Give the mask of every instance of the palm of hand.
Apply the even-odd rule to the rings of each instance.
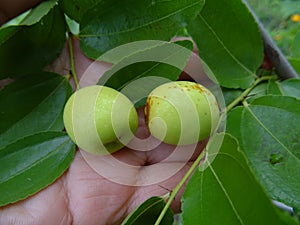
[[[0,224],[45,225],[51,225],[55,224],[68,225],[72,224],[81,225],[120,224],[127,214],[139,204],[143,201],[151,196],[158,195],[164,195],[177,184],[184,173],[188,168],[191,162],[187,163],[180,171],[173,176],[159,183],[145,186],[129,186],[116,183],[107,179],[100,175],[92,169],[83,157],[80,151],[77,151],[74,160],[66,173],[54,183],[37,194],[23,201],[0,209]],[[180,159],[168,161],[161,161],[173,151],[173,147],[162,143],[154,150],[147,152],[140,152],[125,148],[113,155],[123,161],[136,166],[136,170],[131,172],[133,177],[137,178],[145,176],[153,167],[159,167],[165,170],[172,168],[180,163]],[[147,129],[141,123],[137,132],[137,136],[144,137],[148,135]],[[172,207],[175,212],[179,211],[179,202],[180,196],[173,203]],[[203,143],[199,144],[198,151],[203,147]],[[140,115],[141,120],[143,115]]]
[[[172,146],[162,143],[154,149],[150,151],[136,151],[131,149],[125,148],[113,154],[114,157],[130,165],[135,165],[134,170],[127,171],[130,177],[138,181],[140,179],[147,179],[147,176],[156,176],[155,171],[163,171],[174,170],[174,168],[182,168],[172,175],[159,182],[144,186],[129,185],[125,185],[114,182],[98,174],[86,161],[80,151],[76,152],[75,158],[70,167],[65,174],[51,185],[28,199],[0,208],[0,224],[11,225],[21,224],[22,225],[54,225],[58,224],[63,225],[89,225],[120,224],[127,214],[143,201],[152,196],[159,196],[164,195],[178,183],[204,145],[205,141],[198,144],[196,151],[193,150],[193,155],[187,160],[186,156],[180,157],[186,154],[184,149],[178,154],[168,160],[168,156],[174,151],[174,146]],[[79,43],[75,40],[74,44],[76,69],[79,76],[83,74],[91,62],[80,53]],[[149,134],[144,122],[143,110],[139,109],[139,127],[136,134],[139,138],[146,138]],[[65,49],[60,57],[54,64],[51,70],[53,70],[69,68],[66,61],[67,55],[67,50]],[[172,207],[175,212],[178,212],[180,207],[180,195],[173,202]],[[107,65],[103,65],[99,64],[97,69],[107,69]],[[62,74],[66,71],[57,71]],[[179,195],[183,194],[181,189]],[[117,177],[121,174],[115,174]]]

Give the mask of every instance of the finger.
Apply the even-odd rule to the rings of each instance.
[[[13,0],[1,0],[0,3],[0,25],[3,24],[9,20],[13,18],[23,12],[31,8],[40,2],[40,0],[29,0],[25,1]]]
[[[69,171],[66,177],[66,186],[68,190],[70,212],[73,216],[73,224],[81,225],[90,224],[119,224],[122,219],[126,216],[128,201],[135,191],[135,187],[118,184],[111,181],[103,177],[88,165],[85,160],[78,151],[74,160],[69,169]]]
[[[190,145],[180,146],[170,145],[157,140],[151,139],[148,137],[151,135],[145,121],[144,107],[142,107],[137,110],[139,118],[139,126],[137,131],[136,136],[142,139],[149,138],[149,141],[149,142],[154,141],[155,143],[148,143],[148,146],[157,146],[145,152],[146,156],[146,161],[144,161],[144,165],[150,165],[155,164],[161,162],[186,162],[195,160],[195,159],[205,147],[207,142],[207,139],[195,144]]]
[[[136,189],[136,190],[129,203],[128,214],[144,201],[149,198],[153,196],[164,196],[172,191],[178,183],[179,183],[190,167],[192,163],[193,162],[188,162],[186,165],[175,174],[169,178],[161,182],[152,185],[146,186],[142,186]],[[184,191],[184,188],[187,182],[185,182],[185,183],[178,193],[175,198],[172,202],[171,207],[174,213],[179,213],[181,209],[181,197]],[[171,163],[170,164],[166,164],[163,166],[167,167],[175,163]],[[151,166],[155,166],[158,164],[155,164]]]
[[[0,224],[11,225],[19,224],[22,225],[51,225],[56,224],[67,225],[71,224],[72,219],[68,211],[68,202],[67,197],[66,190],[63,183],[63,177],[45,189],[23,201],[0,208]]]

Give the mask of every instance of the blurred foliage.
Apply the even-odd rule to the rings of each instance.
[[[248,2],[261,20],[264,25],[278,45],[287,56],[291,55],[290,49],[298,32],[300,34],[300,0],[247,0]]]

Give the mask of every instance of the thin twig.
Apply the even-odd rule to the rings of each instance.
[[[202,159],[205,153],[205,149],[204,149],[193,163],[187,172],[177,185],[172,191],[169,198],[154,225],[159,225],[164,217],[173,200],[179,191],[193,172],[197,167]]]
[[[248,8],[258,25],[261,32],[264,45],[264,49],[265,53],[269,59],[276,70],[280,78],[284,79],[293,78],[299,78],[298,74],[289,62],[285,56],[276,44],[265,28],[261,21],[259,19],[256,14],[248,3],[247,0],[242,0]]]
[[[252,85],[248,88],[239,96],[232,102],[226,107],[226,112],[228,112],[234,107],[240,103],[240,102],[244,100],[251,91],[252,90],[260,83],[264,81],[266,81],[274,78],[274,76],[265,76],[261,77],[256,80],[255,81]]]

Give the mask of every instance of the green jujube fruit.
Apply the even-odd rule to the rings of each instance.
[[[64,109],[63,118],[66,130],[71,138],[81,149],[94,154],[101,155],[105,155],[110,154],[122,148],[133,138],[138,126],[138,116],[133,104],[126,96],[114,89],[105,86],[93,85],[77,90],[68,100]]]
[[[156,88],[149,94],[145,108],[146,122],[151,134],[156,138],[166,143],[176,145],[187,145],[196,143],[206,138],[216,129],[220,116],[218,104],[214,95],[205,87],[197,83],[186,81],[177,81],[166,83]]]

